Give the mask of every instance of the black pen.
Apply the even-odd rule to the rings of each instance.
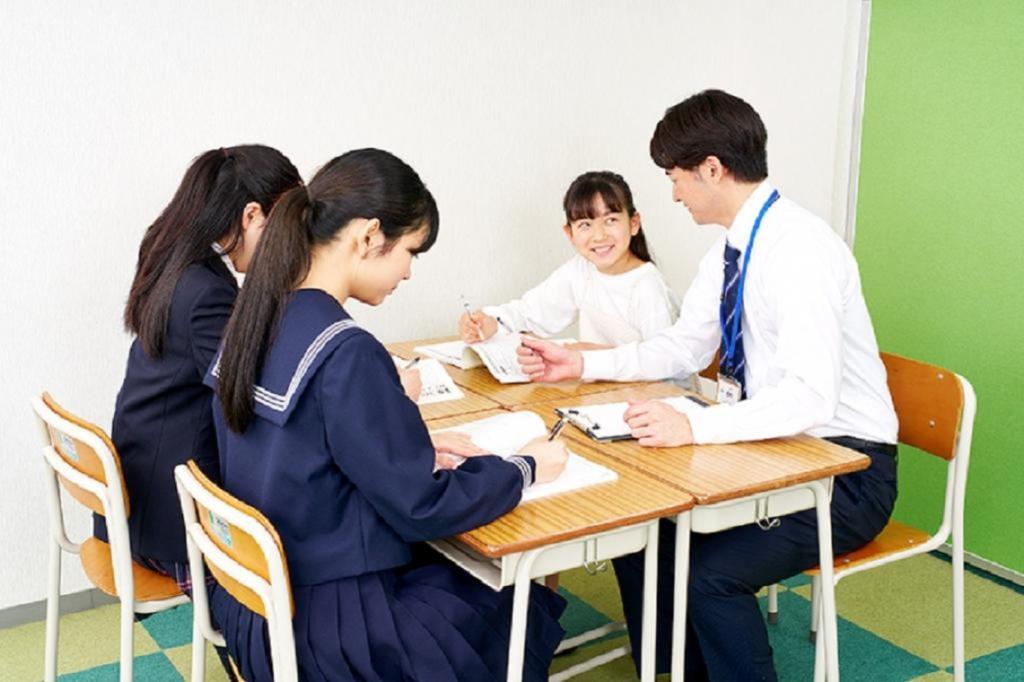
[[[560,433],[564,427],[566,422],[566,418],[562,415],[557,422],[553,426],[550,432],[548,439],[549,442],[554,440]]]
[[[417,356],[414,358],[403,367],[403,370],[409,370],[413,368],[421,360],[421,356]]]

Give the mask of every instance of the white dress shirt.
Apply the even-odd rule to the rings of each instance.
[[[602,274],[589,260],[577,255],[557,269],[542,282],[518,299],[499,306],[487,306],[482,310],[488,315],[499,318],[514,331],[527,331],[543,338],[557,335],[579,318],[580,341],[614,345],[649,339],[672,324],[678,313],[678,299],[669,288],[659,270],[651,263],[646,263],[627,272],[614,275]]]
[[[819,437],[848,436],[886,443],[897,442],[898,425],[869,314],[862,293],[857,265],[848,247],[825,222],[782,196],[766,213],[753,245],[745,287],[741,324],[745,359],[745,385],[748,398],[734,405],[716,405],[689,416],[695,443],[717,443],[764,439],[806,432]],[[744,252],[758,211],[774,189],[767,180],[760,184],[739,210],[731,226],[702,259],[696,276],[684,298],[678,322],[653,338],[609,350],[583,352],[583,379],[655,380],[701,370],[711,362],[721,342],[719,318],[725,242]]]

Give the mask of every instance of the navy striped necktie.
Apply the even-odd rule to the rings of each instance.
[[[731,246],[726,242],[724,252],[724,273],[723,286],[720,309],[720,318],[722,329],[730,329],[733,323],[732,318],[737,312],[736,307],[740,278],[739,260],[741,253],[738,249]],[[730,376],[739,382],[742,392],[741,399],[746,399],[745,384],[745,357],[743,347],[743,339],[742,318],[738,323],[737,335],[733,357],[728,359],[724,355],[725,348],[724,341],[720,352],[721,365],[720,369],[721,373]]]

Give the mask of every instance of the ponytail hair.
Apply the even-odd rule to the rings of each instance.
[[[608,210],[614,213],[625,212],[631,219],[637,212],[630,188],[622,176],[610,171],[591,171],[578,176],[569,187],[563,200],[563,206],[568,224],[583,219],[596,219],[597,215],[595,204],[595,197],[600,196]],[[643,262],[654,262],[641,225],[636,234],[632,235],[629,245],[630,252]]]
[[[178,281],[188,267],[209,257],[211,244],[231,235],[226,251],[231,251],[241,238],[241,217],[246,204],[256,201],[267,214],[282,193],[302,182],[293,164],[277,150],[261,145],[244,145],[207,151],[194,159],[170,202],[147,230],[140,245],[137,266],[124,313],[124,323],[127,330],[136,335],[146,354],[153,358],[161,357],[166,339],[170,305]]]
[[[254,415],[254,390],[258,374],[276,331],[276,326],[292,291],[302,282],[309,270],[313,250],[332,241],[354,218],[379,219],[386,253],[405,234],[427,229],[427,236],[416,252],[424,253],[436,242],[439,226],[439,214],[435,200],[416,172],[397,157],[385,151],[371,148],[351,151],[333,159],[317,172],[306,188],[296,187],[282,196],[271,212],[225,332],[219,368],[218,397],[229,428],[239,434],[247,428]]]

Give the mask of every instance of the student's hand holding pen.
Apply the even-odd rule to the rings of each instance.
[[[539,484],[550,482],[559,476],[564,469],[568,458],[568,451],[563,441],[557,438],[548,441],[549,436],[545,435],[532,440],[522,447],[519,454],[533,457],[535,462],[535,483]]]
[[[463,313],[459,319],[459,335],[462,341],[466,343],[473,343],[486,340],[494,336],[498,329],[498,322],[495,318],[485,314],[480,310],[476,311]]]

